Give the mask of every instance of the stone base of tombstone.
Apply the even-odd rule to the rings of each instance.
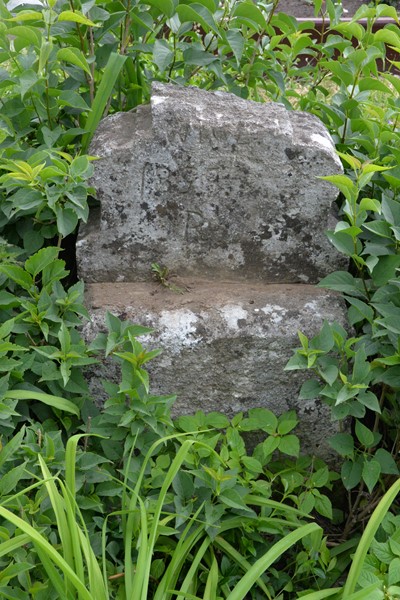
[[[345,308],[334,294],[315,289],[313,285],[330,272],[347,267],[324,233],[336,223],[332,205],[337,195],[335,188],[321,177],[343,171],[327,129],[316,117],[272,103],[258,104],[229,94],[169,85],[153,84],[151,103],[132,112],[117,114],[102,120],[89,151],[97,157],[93,182],[101,206],[91,212],[88,224],[82,228],[77,244],[77,260],[81,278],[88,284],[87,301],[92,320],[85,333],[89,338],[102,328],[106,310],[155,330],[147,344],[165,350],[150,366],[154,392],[179,394],[174,412],[221,411],[229,415],[262,405],[278,413],[295,408],[302,422],[298,430],[304,442],[303,450],[329,458],[327,439],[334,429],[328,411],[317,401],[298,401],[302,374],[282,370],[298,343],[297,329],[310,336],[318,331],[324,320],[344,322]],[[151,263],[163,265],[183,279],[174,283],[186,290],[179,295],[152,282]],[[90,379],[94,391],[101,399],[100,376],[116,378],[115,368],[105,363],[102,371]]]
[[[326,442],[329,435],[337,432],[330,420],[329,410],[319,402],[298,400],[298,392],[305,374],[291,371],[285,372],[284,367],[294,348],[299,345],[296,331],[300,330],[309,336],[316,335],[324,320],[343,322],[343,304],[337,295],[305,285],[273,285],[207,281],[184,279],[176,283],[186,288],[184,294],[177,294],[154,283],[126,283],[88,284],[87,289],[87,302],[90,307],[92,322],[85,327],[85,335],[89,339],[104,328],[105,314],[108,310],[132,322],[153,328],[155,333],[140,339],[148,349],[163,348],[163,353],[149,365],[153,393],[166,394],[177,393],[174,415],[193,413],[198,410],[223,412],[229,416],[253,407],[266,407],[278,414],[290,409],[295,409],[301,422],[299,433],[303,443],[303,451],[330,459],[331,455]],[[100,382],[101,377],[118,381],[117,364],[111,360],[90,380],[94,397],[101,398],[105,395]]]

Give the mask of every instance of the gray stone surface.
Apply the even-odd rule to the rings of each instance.
[[[154,334],[140,339],[148,349],[163,348],[163,353],[149,364],[153,392],[166,394],[177,393],[178,397],[174,408],[175,414],[193,413],[197,410],[221,411],[230,416],[253,407],[265,406],[279,414],[288,409],[296,409],[301,422],[299,432],[304,442],[303,450],[331,459],[332,455],[327,443],[327,437],[336,431],[336,425],[330,422],[329,410],[317,401],[298,401],[298,390],[304,378],[304,373],[283,370],[295,347],[299,345],[297,334],[298,328],[308,335],[316,334],[324,320],[344,322],[343,303],[335,294],[306,285],[265,285],[259,282],[245,283],[203,281],[196,279],[187,279],[176,282],[189,289],[181,296],[154,283],[120,284],[92,284],[87,286],[87,302],[91,309],[92,322],[85,327],[85,335],[89,340],[104,328],[104,317],[107,309],[133,322],[154,328]],[[108,360],[90,381],[93,393],[100,400],[104,395],[99,378],[119,379],[116,364]]]
[[[94,184],[97,189],[100,208],[91,212],[88,225],[82,228],[77,246],[77,256],[80,275],[86,282],[149,280],[151,262],[163,263],[181,276],[257,280],[276,283],[293,282],[313,283],[339,266],[340,259],[323,232],[334,223],[331,206],[337,194],[333,186],[317,177],[340,172],[341,167],[329,134],[317,118],[306,113],[286,110],[282,105],[271,103],[261,104],[241,99],[231,94],[154,83],[151,104],[133,112],[117,114],[102,120],[89,152],[101,158],[95,164]]]

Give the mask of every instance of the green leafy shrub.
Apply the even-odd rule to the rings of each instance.
[[[0,257],[0,419],[1,425],[0,506],[4,520],[0,528],[0,593],[6,598],[142,597],[171,598],[173,586],[186,598],[289,598],[307,594],[310,600],[324,597],[378,599],[398,595],[396,517],[385,516],[397,492],[397,483],[383,495],[398,471],[399,380],[398,277],[400,157],[398,61],[387,61],[386,47],[400,51],[397,13],[391,5],[363,6],[349,22],[340,22],[343,6],[315,1],[315,13],[330,19],[322,35],[312,25],[278,12],[278,3],[244,0],[140,0],[87,3],[48,0],[41,9],[0,7]],[[63,287],[68,273],[60,254],[67,238],[88,215],[92,158],[85,153],[102,114],[134,108],[149,99],[152,80],[224,90],[258,101],[277,101],[318,115],[332,133],[346,169],[345,175],[326,178],[340,189],[340,222],[328,237],[349,259],[351,270],[330,275],[320,284],[345,294],[352,333],[327,323],[312,341],[300,334],[301,346],[287,368],[312,370],[316,378],[302,387],[301,398],[322,397],[342,429],[330,442],[343,459],[341,478],[350,501],[343,532],[336,547],[306,516],[311,512],[330,533],[340,517],[331,492],[339,477],[317,458],[301,457],[294,413],[278,416],[256,408],[229,421],[224,415],[201,413],[172,422],[169,411],[174,397],[152,396],[145,366],[158,352],[146,352],[136,337],[147,331],[107,314],[107,330],[88,346],[79,331],[86,314],[83,304],[83,284]],[[104,382],[109,398],[101,410],[91,396],[82,371],[107,356],[121,363],[121,382]],[[358,547],[353,533],[377,505]],[[246,435],[261,431],[263,439],[251,452],[246,446]],[[355,555],[345,587],[332,588],[349,565],[352,551]],[[394,21],[376,32],[375,23],[381,15]]]

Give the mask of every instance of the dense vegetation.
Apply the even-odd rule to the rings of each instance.
[[[1,236],[0,293],[0,516],[0,596],[7,599],[70,600],[202,598],[255,599],[323,598],[376,600],[400,597],[400,516],[397,509],[400,408],[400,277],[400,138],[399,63],[386,57],[387,49],[400,51],[397,10],[383,4],[361,7],[351,22],[340,22],[342,7],[327,0],[325,14],[316,0],[314,12],[327,20],[322,33],[278,11],[277,3],[245,0],[96,0],[40,1],[34,8],[0,3],[0,220]],[[319,284],[345,294],[352,334],[336,324],[325,324],[319,335],[310,340],[300,333],[300,345],[286,368],[312,370],[313,377],[301,387],[301,398],[320,397],[343,427],[329,442],[344,460],[340,475],[332,471],[317,457],[302,457],[296,432],[297,418],[292,412],[277,417],[266,409],[254,409],[229,421],[223,414],[198,414],[172,421],[169,413],[174,398],[152,396],[145,364],[158,354],[144,350],[137,338],[147,330],[107,315],[107,331],[89,345],[82,339],[79,328],[88,315],[83,305],[83,285],[68,274],[62,249],[71,246],[79,221],[86,221],[94,191],[88,186],[93,160],[87,153],[92,134],[103,114],[130,109],[148,100],[153,79],[214,89],[220,88],[257,101],[275,101],[316,114],[330,130],[345,167],[345,174],[326,178],[340,189],[340,221],[328,238],[349,259],[350,271],[333,273]],[[121,363],[121,384],[103,383],[109,398],[101,411],[90,394],[82,372],[106,356]],[[261,430],[264,440],[248,453],[243,434]],[[374,22],[383,15],[394,21],[376,32]]]

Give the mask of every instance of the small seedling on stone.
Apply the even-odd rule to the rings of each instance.
[[[171,274],[168,267],[159,265],[158,263],[152,263],[151,268],[153,275],[154,279],[161,285],[166,288],[176,293],[184,294],[184,290],[169,281]]]

